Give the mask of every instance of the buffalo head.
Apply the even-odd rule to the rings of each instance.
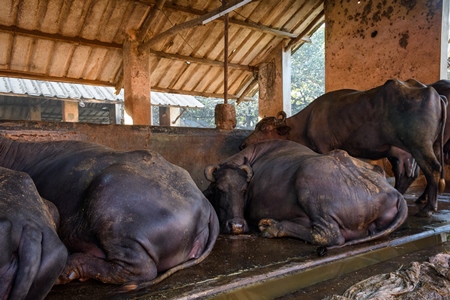
[[[212,183],[204,193],[213,206],[219,218],[222,233],[240,234],[250,231],[244,216],[244,212],[246,201],[246,192],[248,184],[253,174],[252,170],[249,164],[239,166],[228,164],[221,165],[210,165],[205,168],[205,178]]]
[[[240,148],[241,150],[250,145],[266,140],[278,139],[282,139],[286,140],[289,139],[289,132],[291,128],[286,125],[286,114],[284,111],[280,111],[277,115],[277,117],[266,117],[261,120],[257,123],[254,131],[241,143]]]

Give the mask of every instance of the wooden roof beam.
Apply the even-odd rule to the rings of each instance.
[[[160,12],[164,5],[166,0],[157,0],[156,3],[151,9],[149,14],[138,32],[137,37],[137,42],[139,43],[143,42],[145,38],[150,30],[150,25],[154,19],[158,17]]]
[[[73,83],[85,84],[103,86],[114,86],[114,82],[108,82],[96,80],[88,80],[76,78],[63,77],[55,76],[49,76],[44,74],[40,74],[31,72],[21,71],[15,71],[0,69],[0,76],[8,77],[21,78],[48,81],[62,82]]]
[[[218,14],[231,8],[241,2],[241,0],[233,0],[224,5],[219,7],[199,17],[183,23],[176,25],[165,31],[155,36],[139,46],[139,51],[144,52],[150,50],[151,46],[158,42],[159,42],[183,30],[193,28],[202,25],[202,22]]]
[[[296,39],[292,39],[285,47],[285,50],[291,49],[293,47],[301,40],[314,28],[321,22],[324,17],[324,10],[322,10],[314,19]]]
[[[122,44],[102,42],[97,40],[90,40],[78,37],[69,37],[59,34],[52,34],[39,31],[35,30],[28,30],[16,27],[17,26],[8,26],[0,25],[0,32],[9,33],[15,35],[21,35],[30,37],[50,40],[58,42],[64,42],[73,44],[90,46],[95,47],[122,49]]]
[[[228,23],[235,25],[252,29],[260,31],[274,35],[280,37],[291,38],[295,38],[298,36],[286,31],[275,29],[270,27],[235,19],[230,18]],[[168,9],[176,11],[179,11],[191,14],[200,16],[204,15],[208,13],[207,11],[196,10],[191,8],[178,5],[174,4],[170,2],[166,2],[164,5],[164,9]],[[224,17],[220,17],[212,22],[222,22],[223,24]],[[156,1],[140,1],[143,3],[149,4],[149,2],[153,3]]]

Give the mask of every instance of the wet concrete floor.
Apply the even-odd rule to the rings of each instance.
[[[389,236],[369,243],[329,250],[327,255],[323,257],[317,256],[316,247],[291,238],[270,239],[262,238],[255,234],[239,236],[220,235],[211,254],[200,264],[178,272],[151,288],[136,292],[120,293],[117,286],[107,285],[93,281],[77,282],[54,287],[46,299],[51,300],[106,299],[229,299],[276,299],[281,300],[304,299],[320,299],[331,294],[342,294],[350,285],[370,276],[395,270],[411,261],[425,260],[436,252],[450,250],[450,245],[446,242],[450,229],[450,191],[439,196],[439,211],[429,218],[421,218],[413,216],[418,210],[413,200],[420,196],[420,191],[412,189],[405,195],[409,209],[409,217],[403,226]]]

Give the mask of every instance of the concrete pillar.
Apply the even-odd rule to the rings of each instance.
[[[159,120],[160,126],[180,126],[180,118],[176,119],[180,114],[181,112],[179,107],[170,107],[160,106],[159,109]]]
[[[62,104],[62,121],[65,122],[78,122],[79,120],[78,107],[78,102],[73,102],[63,101]]]
[[[29,112],[30,120],[39,121],[41,120],[41,107],[39,103],[30,103],[29,108]]]
[[[109,113],[109,124],[120,124],[120,118],[118,123],[117,121],[118,117],[117,116],[117,111],[116,106],[118,105],[112,104],[111,105],[107,105]]]
[[[135,125],[151,125],[150,77],[149,66],[149,61],[148,54],[138,52],[138,43],[135,41],[128,38],[124,41],[123,48],[123,71],[124,93],[124,111],[127,116],[125,116],[125,121],[127,125],[131,122]]]
[[[171,126],[170,121],[171,118],[170,113],[170,107],[159,106],[159,125],[162,126]]]
[[[383,0],[338,1],[332,0],[324,0],[326,24],[325,51],[326,92],[346,88],[365,90],[381,85],[388,79],[395,78],[402,80],[414,78],[426,84],[434,82],[445,77],[442,67],[446,70],[448,26],[442,26],[443,22],[448,24],[448,0],[407,1]]]
[[[290,49],[285,51],[283,46],[281,45],[275,49],[267,60],[268,61],[259,65],[258,77],[259,91],[259,110],[258,114],[260,118],[267,116],[276,116],[279,111],[285,111],[289,117],[291,114],[291,98],[290,94],[291,90],[291,53]]]
[[[232,130],[236,127],[237,123],[235,106],[232,104],[228,103],[224,103],[222,104],[217,104],[215,107],[215,121],[216,127],[217,129],[228,130]]]

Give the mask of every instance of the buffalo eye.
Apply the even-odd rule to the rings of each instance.
[[[245,186],[241,189],[241,193],[245,195],[247,191],[247,187]]]

